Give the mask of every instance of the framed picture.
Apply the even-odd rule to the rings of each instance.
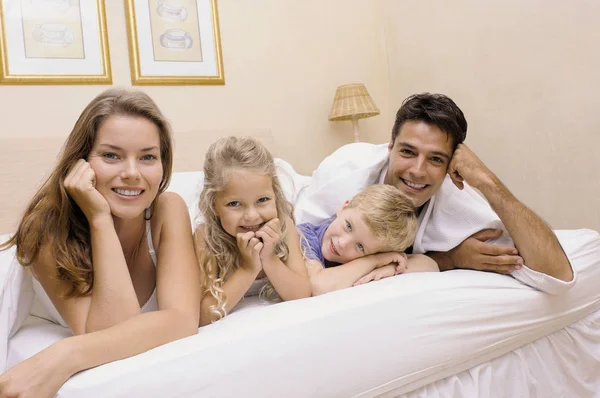
[[[0,0],[0,24],[2,36],[0,42],[0,84],[112,84],[108,44],[104,0]]]
[[[126,0],[129,46],[130,44],[130,62],[132,81],[133,85],[182,85],[205,84],[224,84],[224,77],[222,61],[218,17],[216,0]]]

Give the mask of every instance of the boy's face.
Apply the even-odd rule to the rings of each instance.
[[[347,208],[348,202],[347,201],[337,213],[337,217],[330,225],[325,232],[321,243],[321,247],[324,258],[328,261],[343,264],[363,256],[376,253],[380,251],[380,242],[371,231],[365,222],[360,211],[355,208]]]

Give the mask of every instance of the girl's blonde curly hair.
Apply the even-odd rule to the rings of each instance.
[[[227,315],[225,307],[227,298],[222,287],[229,276],[241,266],[239,251],[236,242],[236,237],[229,235],[223,228],[215,211],[215,200],[218,193],[223,191],[227,184],[229,175],[238,170],[252,171],[272,178],[272,182],[277,212],[281,225],[281,241],[275,245],[275,254],[284,262],[287,258],[289,250],[285,242],[287,227],[287,220],[293,218],[293,206],[285,197],[276,173],[276,169],[272,155],[261,143],[250,137],[230,137],[220,139],[210,146],[206,155],[204,165],[204,184],[199,201],[199,208],[204,218],[204,248],[196,244],[197,256],[200,268],[203,274],[202,285],[202,296],[210,294],[216,300],[216,304],[211,307],[211,313],[215,315],[217,320]],[[276,294],[272,286],[270,283],[261,289],[260,296],[272,300]],[[195,235],[200,229],[196,228]],[[196,242],[200,241],[196,236]]]

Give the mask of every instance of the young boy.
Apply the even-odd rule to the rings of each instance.
[[[440,271],[435,261],[424,255],[407,255],[403,252],[413,243],[417,229],[417,217],[415,208],[411,201],[392,185],[378,184],[368,187],[344,203],[334,218],[320,225],[301,224],[297,227],[302,233],[301,241],[311,282],[313,295],[318,295],[406,272],[415,272]]]

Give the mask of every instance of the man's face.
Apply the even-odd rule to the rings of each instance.
[[[395,186],[415,202],[416,207],[420,207],[428,201],[440,187],[444,180],[452,154],[452,138],[436,126],[420,121],[407,121],[402,126],[394,142],[390,144],[388,169],[385,179],[385,183]]]

